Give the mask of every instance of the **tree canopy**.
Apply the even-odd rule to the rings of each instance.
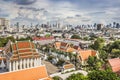
[[[15,42],[15,41],[14,37],[10,36],[6,38],[0,38],[0,47],[4,47],[9,40],[13,41],[11,42]]]
[[[75,34],[71,36],[71,39],[81,39],[79,35]]]
[[[109,44],[106,46],[106,50],[108,53],[112,53],[110,54],[112,58],[113,57],[120,57],[120,40],[116,40],[118,41],[114,41],[114,42]]]
[[[50,34],[46,34],[45,37],[47,38],[51,36]]]
[[[88,80],[87,77],[80,73],[76,73],[78,74],[73,74],[66,79],[67,80]]]
[[[95,70],[90,72],[89,72],[87,76],[85,76],[82,74],[81,73],[73,74],[66,79],[67,80],[120,80],[120,77],[118,76],[116,76],[118,75],[109,70],[103,70],[105,71],[101,70]]]
[[[99,70],[99,69],[102,65],[101,61],[96,58],[98,57],[94,56],[90,56],[87,61],[88,66],[90,70]]]
[[[105,52],[107,51],[101,50],[99,52],[99,58],[103,60],[104,62],[108,57],[108,53]]]
[[[101,50],[104,46],[104,42],[105,42],[103,38],[97,38],[97,40],[95,40],[94,45],[93,43],[90,47],[95,50]]]
[[[54,80],[64,80],[62,78],[58,76],[54,76],[53,79]]]
[[[106,70],[102,71],[104,70],[96,70],[98,71],[93,71],[89,73],[88,74],[88,79],[91,80],[120,80],[120,79],[116,74],[109,70],[104,71]]]

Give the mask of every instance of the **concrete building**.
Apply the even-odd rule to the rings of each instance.
[[[97,30],[100,30],[104,27],[103,24],[97,24]]]
[[[0,18],[0,31],[2,29],[3,30],[4,29],[9,30],[10,21],[4,18]]]

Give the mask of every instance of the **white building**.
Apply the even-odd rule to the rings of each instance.
[[[34,44],[32,42],[28,41],[23,41],[17,42],[17,41],[14,43],[13,43],[9,41],[5,47],[3,51],[3,53],[5,56],[6,60],[4,64],[5,64],[7,70],[8,69],[9,71],[13,71],[25,69],[35,67],[41,66],[41,60],[40,56],[37,51]],[[0,64],[0,65],[4,65],[2,64],[4,63]]]

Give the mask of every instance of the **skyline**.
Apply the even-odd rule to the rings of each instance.
[[[83,24],[100,23],[107,24],[105,23],[110,23],[116,21],[114,22],[119,22],[120,20],[120,15],[119,17],[120,12],[118,12],[120,9],[120,0],[112,1],[114,0],[99,0],[101,1],[95,0],[1,0],[0,3],[0,17],[4,17],[9,19],[10,21],[11,19],[11,23],[14,23],[19,22],[23,24],[38,23],[44,23],[48,22],[53,23],[57,21],[58,22],[64,23],[67,24],[72,24],[76,25]]]

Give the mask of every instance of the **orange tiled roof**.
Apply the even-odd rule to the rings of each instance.
[[[60,50],[67,52],[66,51],[69,46],[68,43],[62,42],[61,43]]]
[[[11,45],[12,46],[12,50],[13,54],[10,60],[18,60],[20,58],[27,58],[40,57],[38,53],[37,53],[35,48],[34,43],[33,43],[29,41],[19,41],[21,42],[17,42]]]
[[[18,49],[31,48],[35,48],[34,44],[32,42],[26,41],[20,41],[22,42],[18,42],[14,44],[12,44],[12,46],[13,50],[17,50],[18,47]]]
[[[76,50],[80,50],[82,49],[78,46],[74,46],[72,47]]]
[[[113,59],[109,59],[108,61],[111,67],[113,72],[119,72],[120,70],[120,59],[119,58],[115,58]]]
[[[16,47],[17,45],[18,49],[25,48],[30,48],[30,42],[17,42]]]
[[[13,72],[1,73],[0,76],[0,80],[37,80],[41,79],[46,80],[51,80],[48,76],[46,69],[46,67],[45,66],[41,66],[39,67],[33,68],[22,70],[17,71]]]
[[[55,42],[55,44],[54,44],[56,49],[58,49],[65,52],[74,52],[76,50],[81,50],[79,46],[76,46],[70,47],[68,43],[62,42]]]
[[[74,68],[74,65],[72,64],[67,64],[62,67],[65,69],[69,69]]]
[[[66,52],[74,52],[76,50],[74,48],[68,47]]]
[[[67,43],[63,42],[61,42],[61,46],[62,46],[66,47],[67,45]]]
[[[62,42],[55,42],[55,44],[54,44],[56,49],[60,49],[61,43]]]
[[[89,56],[95,56],[96,55],[96,51],[92,50],[80,50],[79,53],[80,58],[81,56],[82,61],[83,61],[87,60]]]

